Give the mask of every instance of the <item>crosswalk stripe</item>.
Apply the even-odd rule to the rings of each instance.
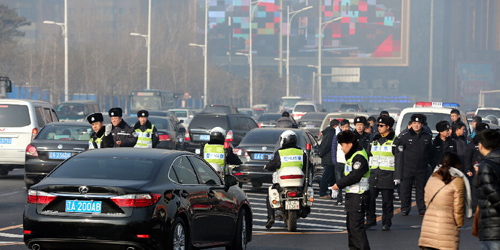
[[[308,223],[298,220],[297,225],[297,227],[306,226],[320,227],[327,228],[340,229],[344,230],[345,228],[346,227],[339,226],[321,225],[323,224]],[[275,226],[281,224],[284,226],[284,222],[280,221],[277,221],[277,223],[275,223]],[[267,220],[259,219],[254,219],[254,221],[265,222],[267,222]]]
[[[0,236],[4,237],[15,238],[23,238],[23,235],[17,234],[4,233],[0,233]]]

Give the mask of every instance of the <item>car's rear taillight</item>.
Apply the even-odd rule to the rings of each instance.
[[[37,128],[33,128],[32,131],[32,135],[31,140],[32,140],[37,136],[38,132]]]
[[[341,109],[339,108],[338,112],[341,112]]]
[[[186,141],[190,141],[191,139],[190,140],[190,135],[188,130],[187,129],[184,136],[184,140]]]
[[[30,156],[38,157],[38,155],[36,147],[35,147],[32,145],[28,145],[26,149],[26,154]]]
[[[159,135],[159,141],[170,141],[171,139],[171,137],[167,134],[161,134],[163,135]]]
[[[287,196],[290,197],[296,197],[297,196],[297,192],[293,191],[291,191],[287,193]]]
[[[32,189],[28,190],[28,198],[27,202],[29,203],[36,204],[48,204],[56,198],[56,196],[42,191],[30,190]]]
[[[111,198],[112,201],[120,207],[146,207],[150,206],[154,204],[160,199],[161,195],[159,194],[130,194],[128,195],[124,195]]]
[[[304,175],[283,175],[279,177],[281,178],[279,179],[299,179],[304,177]]]
[[[249,156],[247,151],[244,149],[235,148],[233,151],[233,153],[234,153],[239,156]]]
[[[232,130],[229,130],[226,136],[226,137],[225,141],[229,142],[233,142],[233,134]]]
[[[258,127],[261,128],[262,128],[263,123],[261,121],[259,124],[258,122]]]

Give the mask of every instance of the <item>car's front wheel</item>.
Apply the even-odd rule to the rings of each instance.
[[[235,233],[234,238],[231,246],[226,247],[226,250],[245,250],[247,246],[248,241],[247,238],[247,233],[246,213],[244,209],[243,208],[240,212],[238,219],[237,226],[236,235]]]
[[[182,250],[191,249],[191,243],[189,242],[189,238],[187,232],[184,221],[180,218],[179,217],[175,219],[172,229],[171,236],[171,241],[170,241],[168,249],[175,250]]]

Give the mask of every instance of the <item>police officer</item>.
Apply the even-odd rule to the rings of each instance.
[[[361,116],[357,116],[354,121],[355,127],[356,128],[354,133],[357,137],[359,144],[358,144],[360,148],[362,148],[366,150],[369,146],[370,142],[370,134],[366,133],[365,131],[365,127],[368,122],[367,121],[366,117]]]
[[[232,147],[231,146],[227,153],[226,158],[224,158],[225,154],[224,153],[224,145],[226,133],[224,129],[220,127],[214,127],[210,132],[210,142],[206,143],[203,149],[202,155],[203,155],[205,160],[209,163],[215,163],[222,167],[224,164],[224,160],[226,160],[226,163],[230,165],[238,165],[242,164],[242,163],[238,156],[233,153]]]
[[[378,126],[378,132],[373,139],[368,150],[368,154],[371,155],[370,162],[370,177],[369,181],[370,191],[370,202],[368,207],[366,229],[376,225],[376,200],[380,192],[382,195],[382,231],[390,231],[394,209],[393,201],[395,184],[394,180],[395,162],[395,157],[398,151],[394,142],[396,136],[392,128],[394,124],[394,118],[387,116],[381,116],[377,118]]]
[[[263,168],[269,171],[275,171],[281,169],[285,167],[292,167],[290,166],[298,167],[302,169],[306,166],[308,159],[306,153],[302,149],[297,146],[297,137],[296,133],[290,130],[288,130],[283,132],[280,136],[280,147],[275,153],[273,159]],[[266,200],[267,210],[268,216],[268,220],[265,226],[268,230],[272,227],[275,221],[275,215],[274,210],[271,206],[269,200],[269,195],[267,195]],[[273,188],[280,189],[278,184],[273,180]],[[282,162],[281,159],[291,159]],[[313,166],[312,165],[309,161],[309,166]]]
[[[349,243],[348,242],[349,249],[360,249],[365,250],[370,248],[364,225],[364,219],[369,197],[369,187],[370,169],[368,163],[368,156],[366,150],[358,146],[358,141],[356,135],[350,131],[344,131],[336,135],[347,160],[345,166],[345,176],[340,179],[332,188],[334,190],[345,189],[346,193],[345,198],[345,209],[347,213],[346,221]]]
[[[401,180],[401,199],[402,203],[401,207],[402,215],[406,217],[409,213],[411,208],[411,196],[413,181],[415,181],[416,191],[416,200],[419,213],[422,217],[425,213],[424,190],[427,178],[427,172],[433,158],[432,147],[432,135],[422,128],[425,123],[425,116],[421,114],[415,114],[411,116],[412,127],[406,132],[400,134],[397,138],[395,143],[399,151],[399,155],[396,159],[396,176],[395,180],[397,185]]]
[[[134,147],[137,148],[156,148],[159,142],[159,138],[157,130],[155,126],[148,120],[149,114],[148,110],[140,110],[137,115],[139,121],[134,125],[134,130],[137,136],[137,141]]]
[[[457,145],[455,140],[451,136],[450,130],[451,126],[448,121],[442,120],[436,124],[436,129],[438,132],[433,142],[433,160],[431,164],[432,170],[441,160],[442,155],[447,151],[451,151],[452,152],[457,153]],[[430,177],[430,175],[432,172],[427,173]]]
[[[88,122],[92,125],[93,133],[90,138],[89,143],[89,150],[101,148],[108,148],[113,147],[114,143],[111,135],[110,137],[112,125],[104,126],[103,121],[103,115],[100,113],[92,113],[87,118]]]
[[[108,113],[111,119],[112,127],[112,134],[114,143],[114,147],[134,147],[137,141],[137,137],[132,127],[129,126],[122,118],[122,109],[118,107],[109,109]]]

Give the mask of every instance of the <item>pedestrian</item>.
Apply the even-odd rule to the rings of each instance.
[[[357,137],[352,131],[344,131],[337,135],[337,139],[341,146],[347,160],[345,166],[344,176],[331,188],[335,191],[345,187],[346,193],[345,209],[347,213],[346,220],[346,224],[348,235],[349,249],[357,249],[368,250],[370,248],[364,225],[365,219],[365,214],[369,197],[369,187],[368,180],[370,176],[370,169],[368,163],[368,156],[364,148],[359,147]]]
[[[158,132],[155,126],[148,120],[149,114],[148,110],[141,110],[137,112],[137,116],[139,121],[134,125],[134,130],[137,136],[137,141],[134,147],[137,148],[156,148],[159,142],[159,137]]]
[[[362,116],[359,116],[354,119],[355,128],[356,128],[354,133],[357,137],[359,144],[358,144],[360,148],[367,149],[369,145],[370,141],[370,134],[366,133],[364,130],[367,123],[367,118]]]
[[[479,137],[479,151],[484,157],[479,166],[477,174],[477,187],[479,191],[479,238],[482,250],[496,250],[500,249],[500,144],[500,132],[497,130],[492,130],[488,129],[480,132],[475,137]]]
[[[335,184],[335,176],[334,169],[337,161],[333,161],[332,154],[333,152],[336,157],[336,151],[332,151],[332,145],[335,137],[335,145],[336,143],[336,127],[338,127],[340,123],[338,120],[334,119],[330,121],[330,125],[326,129],[321,132],[322,138],[318,154],[321,158],[321,163],[323,167],[323,174],[320,182],[319,197],[321,199],[330,199],[331,196],[327,194],[328,188]]]
[[[340,122],[340,129],[336,129],[336,133],[337,137],[335,138],[337,141],[336,140],[337,145],[333,145],[333,141],[332,144],[332,152],[336,151],[336,159],[335,159],[337,163],[335,166],[335,175],[336,181],[340,180],[344,175],[345,165],[346,161],[345,154],[342,149],[342,148],[338,142],[337,138],[339,133],[343,132],[344,131],[350,131],[351,129],[349,120],[345,119],[341,121]],[[340,206],[344,205],[343,204],[343,194],[342,189],[339,189],[338,192],[335,205]],[[332,155],[332,162],[333,160],[333,153]]]
[[[370,166],[370,176],[369,180],[370,192],[370,201],[368,206],[366,228],[369,228],[377,225],[376,220],[376,200],[380,192],[382,195],[382,231],[390,231],[394,209],[393,201],[394,197],[394,190],[397,184],[394,177],[395,165],[395,156],[399,153],[394,142],[396,137],[395,132],[391,129],[394,123],[394,119],[387,116],[380,116],[378,119],[378,133],[374,136],[367,153],[371,155]]]
[[[456,122],[452,127],[452,138],[455,140],[456,144],[456,150],[459,157],[462,163],[464,163],[464,158],[467,145],[467,143],[465,135],[466,126],[463,122],[459,121],[461,122]]]
[[[475,130],[470,134],[472,135],[467,136],[467,143],[470,143],[477,133],[476,128],[476,127],[478,123],[482,123],[482,119],[481,116],[475,116],[472,121],[473,130]]]
[[[427,178],[428,165],[431,164],[433,158],[432,145],[432,135],[422,128],[425,122],[425,116],[421,114],[414,114],[411,116],[412,126],[408,132],[400,134],[396,140],[396,144],[401,155],[396,161],[396,180],[401,180],[401,210],[403,216],[407,216],[411,209],[411,199],[413,182],[415,181],[416,193],[416,200],[418,209],[418,213],[422,216],[425,214],[424,189]]]
[[[366,130],[364,131],[370,134],[370,140],[374,139],[373,138],[378,132],[377,123],[376,125],[377,119],[375,117],[371,116],[367,119],[368,123]],[[370,129],[368,132],[367,129]]]
[[[448,121],[443,120],[436,124],[436,129],[438,133],[434,139],[433,144],[433,159],[431,163],[431,168],[428,174],[430,176],[434,168],[439,162],[444,152],[448,151],[457,152],[456,149],[457,147],[456,142],[451,136],[450,129],[451,127]]]
[[[298,128],[298,126],[292,116],[291,118],[289,112],[286,111],[282,113],[282,117],[277,120],[276,125],[277,128]]]
[[[462,122],[460,115],[460,111],[457,109],[452,109],[450,113],[451,125],[452,127],[455,123],[459,122]],[[466,132],[465,130],[465,136],[467,139],[468,134],[467,130]]]
[[[470,182],[474,182],[477,181],[475,168],[477,168],[482,161],[483,157],[479,150],[479,137],[477,137],[477,133],[490,128],[488,124],[480,122],[476,123],[475,133],[476,133],[472,139],[472,141],[467,145],[464,157],[464,172],[468,177]],[[474,212],[477,206],[479,190],[476,189],[476,185],[472,185],[472,205]]]
[[[114,143],[114,147],[134,147],[137,141],[137,137],[132,127],[129,126],[122,118],[122,109],[118,107],[109,109],[108,113],[110,117],[112,125],[112,129],[111,134],[113,138]]]
[[[103,148],[111,148],[114,144],[113,139],[111,135],[112,125],[110,124],[104,127],[103,120],[103,115],[100,113],[94,113],[87,116],[87,121],[91,124],[93,131],[94,131],[90,137],[89,144],[89,150]]]
[[[418,246],[422,249],[458,249],[460,240],[460,228],[464,223],[464,213],[469,219],[472,215],[470,204],[470,189],[468,180],[460,170],[461,166],[460,160],[457,154],[453,152],[447,151],[442,156],[439,163],[436,167],[434,172],[429,179],[425,188],[425,198],[427,210],[422,222],[421,233]]]

